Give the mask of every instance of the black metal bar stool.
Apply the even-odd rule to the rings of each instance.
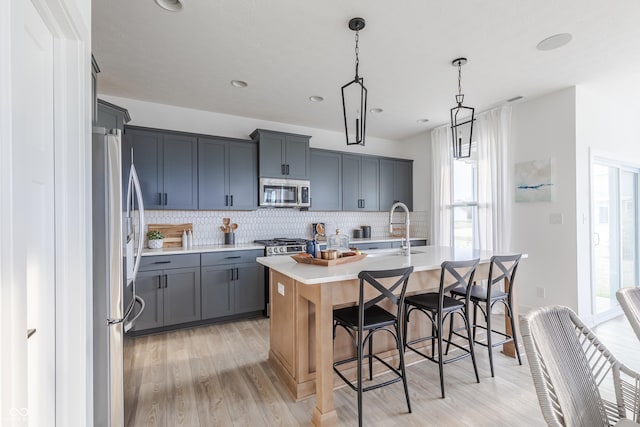
[[[370,390],[379,388],[403,380],[404,389],[409,413],[411,413],[411,408],[405,372],[403,338],[403,330],[400,323],[403,316],[405,294],[409,277],[413,270],[413,266],[406,268],[381,271],[363,271],[359,273],[360,284],[358,305],[334,310],[333,315],[334,320],[333,337],[335,341],[337,327],[341,326],[349,333],[356,349],[356,356],[333,363],[333,370],[354,390],[358,393],[358,408],[359,426],[362,426],[362,393]],[[396,369],[377,355],[373,354],[373,334],[378,331],[386,331],[394,337],[399,355],[399,365]],[[373,380],[373,363],[374,359],[380,362],[397,375],[390,380],[363,387],[362,370],[362,363],[364,358],[368,358],[369,380]],[[340,372],[336,367],[357,360],[357,381],[355,385]],[[396,313],[392,313],[376,304],[388,299],[397,306]],[[377,280],[384,278],[399,278],[390,286],[386,286]],[[365,301],[365,288],[373,288],[374,297]],[[368,354],[364,354],[364,348],[368,343]],[[399,297],[393,293],[400,287]]]
[[[518,347],[515,325],[512,309],[513,305],[514,281],[517,267],[522,254],[514,255],[492,256],[486,285],[476,285],[472,286],[469,294],[462,287],[453,289],[450,294],[456,298],[468,298],[473,305],[473,341],[488,348],[491,376],[494,377],[494,372],[492,348],[513,341],[519,364],[523,365]],[[495,303],[502,303],[510,318],[511,328],[511,335],[492,328],[491,319],[491,313]],[[476,328],[486,329],[487,333],[486,341],[476,341]],[[485,324],[477,324],[477,313],[478,307],[484,316]],[[503,292],[499,287],[506,279],[509,284],[508,292]],[[500,335],[503,339],[493,343],[492,334]],[[459,329],[450,328],[449,341],[452,333],[458,335]]]
[[[441,264],[441,271],[439,291],[414,295],[405,298],[405,331],[407,331],[411,313],[415,311],[421,312],[430,320],[432,327],[432,335],[411,340],[405,334],[405,346],[432,362],[438,363],[442,398],[445,398],[443,369],[443,365],[471,356],[477,382],[479,381],[468,314],[468,294],[465,303],[447,295],[451,290],[457,287],[470,288],[479,260],[475,259],[467,261],[446,261]],[[443,326],[447,317],[453,318],[456,313],[463,319],[467,332],[468,349],[443,337]],[[447,349],[449,344],[461,349],[463,353],[445,360],[443,358],[443,341],[447,341]],[[411,345],[431,339],[431,356],[417,349]],[[435,356],[435,344],[437,339],[438,357]]]

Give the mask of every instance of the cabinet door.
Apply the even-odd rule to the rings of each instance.
[[[209,319],[219,317],[232,315],[234,312],[234,300],[235,296],[233,290],[232,276],[233,272],[233,265],[221,265],[219,266],[203,266],[201,270],[201,291],[202,289],[201,301],[202,319]]]
[[[264,269],[260,264],[254,263],[248,264],[239,264],[235,265],[235,281],[234,285],[235,299],[235,305],[236,313],[244,313],[263,310],[265,302],[265,284]]]
[[[260,177],[273,177],[277,178],[284,177],[283,169],[284,165],[284,157],[285,135],[260,133],[259,148],[259,173]]]
[[[228,209],[229,203],[227,189],[227,152],[228,142],[205,138],[198,138],[198,172],[199,180],[198,184],[199,204],[199,209]]]
[[[346,211],[356,211],[360,209],[360,156],[352,155],[342,155],[342,209]]]
[[[341,177],[342,165],[342,155],[339,153],[330,152],[319,150],[311,150],[310,153],[311,210],[330,211],[338,211],[342,209],[342,181]]]
[[[163,205],[162,194],[162,170],[161,159],[162,133],[158,132],[133,129],[127,129],[125,136],[126,143],[124,145],[127,149],[123,150],[123,172],[127,174],[123,176],[123,184],[126,191],[130,163],[132,159],[139,177],[144,204],[146,209],[162,209]],[[129,148],[133,148],[133,159],[130,156]],[[126,197],[126,192],[122,197]]]
[[[408,161],[395,161],[395,199],[400,201],[406,204],[409,210],[413,210],[412,204],[413,186],[412,187],[413,179],[412,162]],[[381,206],[382,209],[385,206]]]
[[[380,207],[379,200],[379,159],[374,157],[369,157],[363,156],[361,159],[361,165],[360,188],[362,202],[361,209],[367,211],[379,211]]]
[[[379,180],[380,200],[380,210],[389,210],[395,201],[395,160],[381,159],[380,162]]]
[[[230,209],[237,210],[253,210],[257,209],[257,183],[258,179],[257,174],[257,144],[250,142],[229,142],[229,160],[228,165],[229,199]]]
[[[197,188],[197,141],[195,137],[167,134],[165,134],[163,146],[163,183],[164,209],[198,209]]]
[[[164,326],[194,321],[201,320],[200,287],[200,268],[186,268],[182,269],[164,270],[165,277],[164,300]]]
[[[143,312],[136,321],[133,330],[138,331],[152,328],[163,327],[163,295],[164,277],[162,271],[149,271],[147,272],[139,272],[136,281],[136,294],[142,298],[145,302],[145,308]]]
[[[309,137],[287,136],[285,142],[285,153],[284,162],[286,165],[287,178],[298,179],[309,179]]]

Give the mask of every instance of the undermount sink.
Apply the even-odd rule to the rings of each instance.
[[[385,250],[374,250],[369,252],[365,251],[362,253],[366,253],[368,257],[391,256],[402,256],[403,254],[402,250],[401,249],[397,249],[393,248],[395,249]],[[422,252],[411,250],[409,255],[414,254],[418,254]]]

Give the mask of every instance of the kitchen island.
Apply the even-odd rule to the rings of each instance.
[[[296,401],[316,394],[316,404],[312,416],[312,424],[319,426],[336,425],[337,419],[333,401],[334,375],[332,366],[334,359],[342,359],[353,354],[353,345],[347,335],[338,335],[334,345],[333,334],[333,308],[341,306],[351,305],[358,302],[359,288],[358,273],[363,270],[388,270],[414,265],[414,271],[408,283],[407,294],[438,290],[441,263],[446,260],[464,260],[480,258],[480,264],[476,273],[476,280],[486,279],[492,253],[487,251],[457,250],[446,247],[427,247],[412,248],[410,256],[403,256],[395,252],[372,253],[362,260],[329,267],[296,263],[291,257],[263,257],[256,260],[269,268],[271,311],[269,361],[292,394]],[[394,363],[397,353],[390,350],[395,346],[391,340],[378,339],[373,350]],[[427,322],[412,322],[409,334],[430,335],[431,329]],[[515,357],[515,350],[512,343],[507,343],[502,351]],[[418,359],[409,352],[406,360],[409,365]]]

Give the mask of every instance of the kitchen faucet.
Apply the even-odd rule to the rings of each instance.
[[[395,202],[392,206],[389,213],[389,233],[393,235],[393,225],[397,225],[402,223],[393,223],[393,214],[396,208],[402,208],[405,213],[405,222],[404,220],[405,234],[404,241],[402,245],[402,253],[405,257],[410,255],[410,242],[409,233],[410,223],[409,210],[405,203],[399,202]]]

